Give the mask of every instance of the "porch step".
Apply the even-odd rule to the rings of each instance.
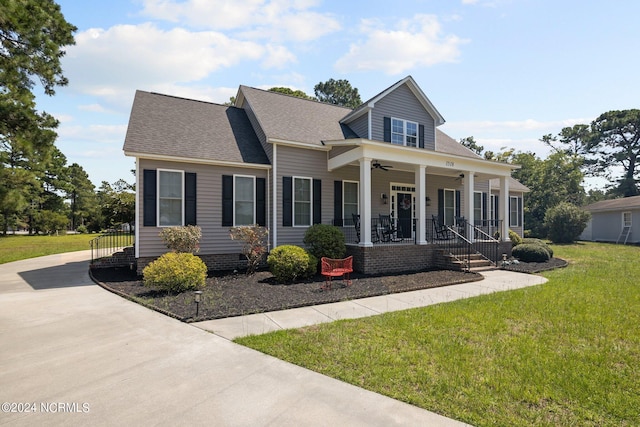
[[[442,252],[438,258],[440,267],[443,268],[453,270],[462,271],[466,269],[466,255],[457,257],[454,254]],[[487,269],[493,267],[492,263],[484,258],[481,254],[477,253],[469,255],[469,268],[473,271],[477,271],[480,269]]]

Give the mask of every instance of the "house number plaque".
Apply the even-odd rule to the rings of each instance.
[[[451,161],[446,161],[446,166],[449,167],[454,167],[455,165],[455,163]]]

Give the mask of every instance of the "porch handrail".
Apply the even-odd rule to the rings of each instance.
[[[467,222],[470,231],[476,240],[475,243],[476,251],[484,258],[496,266],[498,265],[499,248],[500,240],[499,240],[487,233],[480,227],[474,224]]]
[[[133,228],[123,229],[123,224],[97,237],[90,241],[91,253],[91,263],[93,264],[96,260],[107,257],[121,250],[134,244],[134,232]]]
[[[471,256],[473,249],[473,243],[469,240],[453,227],[449,225],[444,225],[454,237],[444,243],[441,247],[457,260],[463,263],[462,267],[463,271],[469,272],[471,267]]]

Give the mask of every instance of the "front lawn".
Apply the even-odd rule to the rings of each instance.
[[[640,248],[603,244],[554,245],[555,256],[571,261],[570,267],[543,273],[551,280],[545,285],[361,319],[340,321],[306,328],[237,339],[239,343],[316,371],[450,417],[479,426],[584,425],[640,426],[640,262]]]
[[[57,236],[41,235],[34,236],[24,235],[9,235],[0,237],[0,264],[31,258],[61,253],[84,250],[89,250],[90,246],[89,241],[97,237],[99,234],[70,234]]]

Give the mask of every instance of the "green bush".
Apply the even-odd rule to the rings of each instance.
[[[566,202],[562,202],[546,211],[544,224],[548,232],[548,236],[551,241],[555,243],[571,243],[575,241],[586,227],[590,217],[590,213],[581,209],[574,205]]]
[[[86,234],[88,231],[87,227],[85,225],[81,225],[76,228],[76,232],[82,234]]]
[[[307,229],[303,240],[310,253],[319,259],[322,257],[335,258],[339,259],[344,257],[346,253],[345,236],[341,229],[332,225],[320,224],[315,224]]]
[[[539,245],[543,247],[549,252],[550,258],[553,258],[554,253],[552,248],[545,242],[539,239],[535,238],[525,238],[521,240],[523,244],[535,244]]]
[[[198,257],[190,253],[182,253],[170,252],[163,255],[145,267],[143,271],[143,282],[145,286],[172,292],[181,292],[189,290],[194,290],[204,286],[207,273],[207,268],[203,261]]]
[[[517,233],[510,229],[509,229],[508,233],[509,235],[509,239],[510,239],[512,243],[512,247],[514,247],[519,245],[522,243],[522,239]]]
[[[169,249],[176,252],[190,253],[199,252],[199,241],[202,236],[201,229],[199,226],[188,225],[190,226],[184,226],[166,227],[162,229],[159,235]]]
[[[317,266],[318,262],[317,258],[309,253],[304,249],[300,247],[291,245],[282,245],[272,250],[267,259],[268,266],[270,271],[274,276],[277,282],[282,283],[292,283],[297,280],[307,278],[313,276],[317,271]]]
[[[513,256],[521,261],[526,262],[545,262],[550,259],[550,255],[548,251],[542,246],[538,244],[522,243],[513,248],[512,253]]]

